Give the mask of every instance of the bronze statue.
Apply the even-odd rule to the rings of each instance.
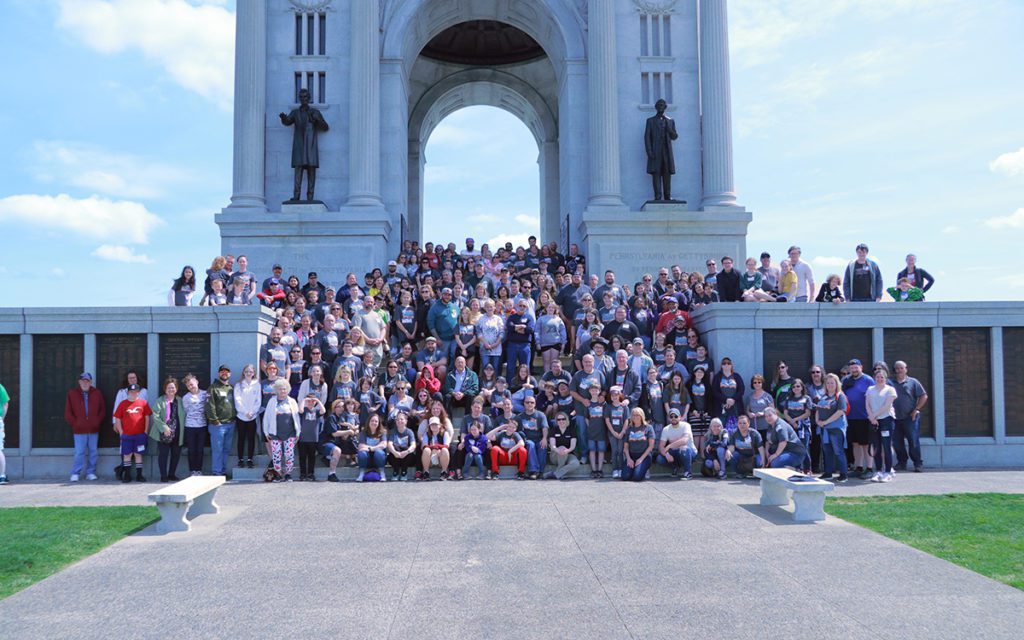
[[[303,170],[307,172],[307,201],[314,201],[316,171],[319,165],[318,142],[317,143],[318,131],[327,131],[329,128],[320,111],[309,106],[310,94],[308,90],[300,89],[299,96],[300,106],[287,115],[283,112],[279,114],[282,124],[286,126],[294,125],[294,129],[291,166],[296,170],[292,203],[300,201],[300,195]]]
[[[665,100],[660,99],[654,104],[657,114],[647,119],[644,137],[645,146],[647,157],[647,172],[652,175],[654,201],[673,201],[671,197],[671,175],[675,173],[674,159],[671,142],[678,138],[674,121],[664,114],[667,104]]]

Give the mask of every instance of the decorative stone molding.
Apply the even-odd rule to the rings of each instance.
[[[633,0],[635,7],[642,13],[652,15],[664,15],[672,13],[678,0]]]
[[[333,1],[334,0],[289,0],[296,13],[306,13],[321,12],[327,10]]]

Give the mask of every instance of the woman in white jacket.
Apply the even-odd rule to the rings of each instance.
[[[236,421],[238,467],[244,467],[253,468],[254,464],[253,459],[256,439],[257,423],[262,400],[261,386],[256,376],[254,364],[247,364],[243,367],[241,379],[234,385],[234,399],[237,416]]]
[[[263,418],[262,427],[270,450],[273,467],[280,478],[282,471],[282,457],[284,461],[283,480],[290,482],[294,465],[296,441],[301,429],[298,404],[289,396],[290,384],[284,379],[279,379],[272,384],[275,395],[269,399]]]

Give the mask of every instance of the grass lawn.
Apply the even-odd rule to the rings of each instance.
[[[1024,591],[1024,495],[982,493],[978,494],[959,494],[828,499],[824,508],[829,514],[870,529],[913,547]]]
[[[58,571],[68,565],[94,553],[159,519],[156,507],[123,506],[119,507],[21,507],[0,509],[0,600]]]

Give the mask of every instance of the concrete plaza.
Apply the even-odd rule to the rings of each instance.
[[[214,637],[467,638],[665,638],[670,637],[775,638],[1019,638],[1024,624],[1024,593],[841,520],[796,526],[781,508],[759,506],[756,482],[656,481],[639,484],[580,480],[566,482],[356,483],[228,484],[217,495],[223,513],[194,519],[192,533],[158,536],[152,526],[0,602],[4,638]],[[990,491],[1024,492],[1024,471],[902,474],[891,484],[856,483],[837,488],[838,496]],[[37,483],[2,487],[0,506],[142,504],[157,484],[66,485]]]

